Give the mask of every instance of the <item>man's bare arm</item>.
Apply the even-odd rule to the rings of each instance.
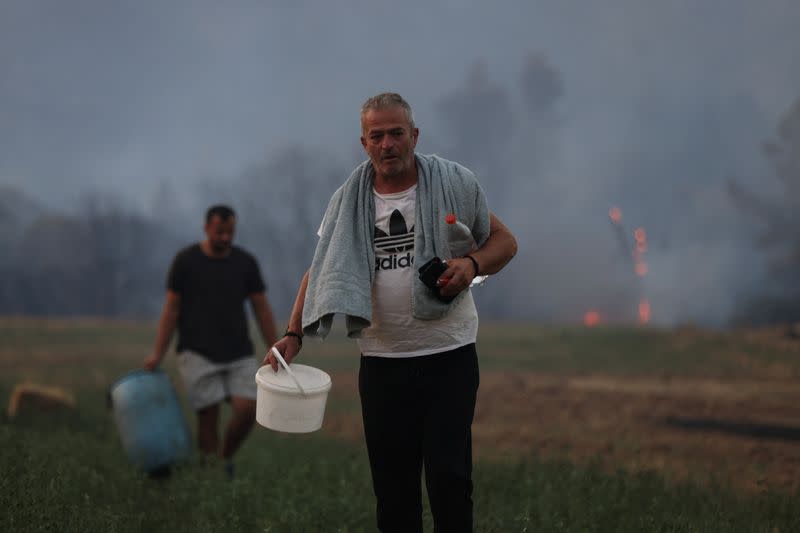
[[[267,346],[272,346],[277,340],[276,328],[273,313],[270,305],[264,292],[253,293],[249,296],[250,304],[263,339]]]
[[[445,296],[452,296],[467,288],[475,276],[495,274],[501,270],[517,253],[517,241],[510,231],[494,214],[490,212],[490,234],[481,248],[470,254],[478,266],[477,272],[474,263],[468,258],[455,258],[447,261],[448,268],[440,278],[441,293]],[[445,278],[448,282],[442,282]]]
[[[493,214],[490,214],[490,235],[482,247],[474,253],[470,254],[478,263],[480,270],[479,275],[488,275],[495,274],[505,267],[516,254],[518,249],[517,242],[515,238],[508,228]]]
[[[301,281],[288,324],[287,330],[302,336],[302,316],[306,292],[308,284],[309,272],[307,271]],[[277,348],[288,364],[294,359],[299,352],[301,347],[301,339],[294,336],[285,336],[277,341],[273,346]],[[263,360],[262,365],[270,364],[276,372],[278,368],[278,362],[269,350]]]
[[[163,359],[169,346],[173,334],[176,329],[180,306],[180,295],[172,290],[167,290],[165,302],[162,311],[158,326],[155,344],[153,351],[145,360],[143,364],[144,368],[148,370],[152,370],[156,368]]]

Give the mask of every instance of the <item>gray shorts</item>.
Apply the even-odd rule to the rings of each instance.
[[[257,387],[255,381],[255,377],[258,367],[254,356],[247,356],[230,362],[222,363],[213,362],[194,352],[186,350],[177,354],[178,368],[185,386],[189,403],[193,409],[197,410],[219,403],[232,397],[246,398],[255,400],[257,396]]]

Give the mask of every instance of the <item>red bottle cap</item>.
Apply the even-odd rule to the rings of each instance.
[[[445,222],[448,224],[454,224],[457,220],[456,215],[452,213],[448,214],[447,214],[445,218]]]

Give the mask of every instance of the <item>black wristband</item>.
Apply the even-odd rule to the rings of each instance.
[[[284,337],[294,337],[298,339],[299,346],[302,347],[303,342],[302,339],[302,335],[292,331],[287,330],[284,334]]]
[[[470,255],[465,255],[464,258],[466,258],[470,259],[473,264],[475,273],[473,277],[477,277],[479,274],[479,267],[478,263],[475,259],[475,258]]]

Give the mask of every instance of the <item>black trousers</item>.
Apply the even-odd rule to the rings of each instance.
[[[421,473],[424,465],[426,485],[436,533],[472,531],[472,443],[471,428],[479,383],[479,373],[475,344],[470,344],[454,350],[432,355],[398,359],[361,356],[359,386],[365,435],[377,504],[377,519],[380,532],[422,533],[422,504]]]

